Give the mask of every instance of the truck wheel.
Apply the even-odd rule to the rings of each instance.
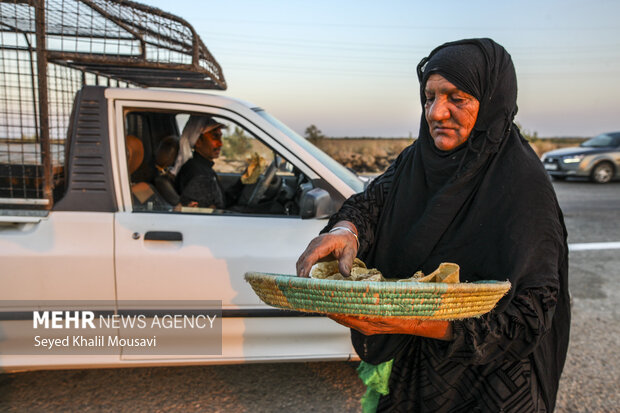
[[[610,182],[614,174],[614,170],[613,165],[608,162],[601,162],[594,167],[591,173],[590,179],[594,182],[600,184]]]

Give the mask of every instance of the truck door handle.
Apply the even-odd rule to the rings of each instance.
[[[149,231],[145,233],[144,238],[145,241],[183,241],[183,236],[181,232],[173,231]]]

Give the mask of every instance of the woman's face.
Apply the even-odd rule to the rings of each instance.
[[[428,123],[431,135],[437,148],[446,151],[453,149],[465,142],[470,135],[475,124],[479,108],[479,101],[471,95],[460,90],[454,85],[439,74],[433,74],[428,78],[425,88],[426,101],[424,107],[426,119]]]

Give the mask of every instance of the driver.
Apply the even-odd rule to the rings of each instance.
[[[177,163],[182,165],[179,171],[175,182],[177,191],[180,195],[182,205],[193,207],[224,209],[234,204],[238,198],[243,186],[241,181],[236,182],[229,190],[224,190],[216,173],[213,169],[214,160],[220,156],[222,144],[222,130],[226,126],[209,117],[197,116],[191,116],[184,128],[180,143],[181,147]],[[186,163],[184,157],[192,157]],[[193,147],[193,154],[190,152]]]

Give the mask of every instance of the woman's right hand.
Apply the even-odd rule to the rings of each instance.
[[[320,261],[338,260],[340,273],[345,277],[349,277],[354,258],[356,257],[358,249],[358,242],[356,237],[353,233],[357,234],[357,230],[351,222],[345,221],[340,221],[333,227],[345,227],[354,232],[352,233],[344,229],[339,229],[328,233],[322,234],[312,240],[306,249],[299,258],[296,265],[297,273],[299,277],[308,277],[312,266],[316,263]]]

